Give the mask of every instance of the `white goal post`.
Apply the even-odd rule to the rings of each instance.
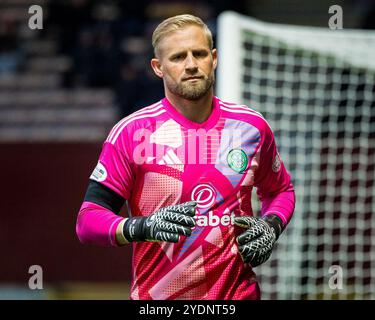
[[[375,35],[374,31],[319,28],[267,23],[232,12],[224,12],[218,18],[217,43],[219,63],[217,73],[217,94],[221,99],[245,104],[263,114],[273,129],[281,156],[292,176],[296,192],[296,207],[294,217],[279,241],[270,260],[262,266],[255,269],[260,281],[263,299],[375,299]],[[259,203],[255,209],[259,210]]]

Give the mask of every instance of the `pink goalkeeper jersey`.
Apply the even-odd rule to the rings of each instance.
[[[133,243],[133,274],[131,292],[131,299],[259,299],[259,289],[252,268],[244,264],[237,250],[236,236],[245,230],[234,225],[233,218],[240,215],[252,215],[251,202],[252,187],[257,187],[259,196],[263,203],[261,215],[276,214],[287,224],[293,212],[294,200],[277,199],[278,194],[293,192],[290,177],[279,156],[271,129],[261,115],[245,106],[224,102],[214,96],[212,113],[204,123],[198,124],[183,117],[166,99],[140,110],[125,118],[115,125],[104,144],[98,164],[90,178],[103,184],[128,200],[131,216],[147,216],[162,207],[192,200],[197,201],[197,224],[190,237],[180,237],[179,243],[153,242]]]

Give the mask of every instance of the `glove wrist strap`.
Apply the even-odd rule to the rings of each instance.
[[[124,223],[123,230],[123,234],[125,238],[126,239],[130,242],[132,242],[137,241],[135,242],[145,241],[145,236],[144,223],[145,217],[133,217],[133,218],[126,219],[128,220]]]
[[[275,229],[276,239],[277,240],[281,234],[284,230],[285,226],[284,226],[282,221],[278,216],[274,214],[271,214],[266,216],[265,215],[264,220]]]

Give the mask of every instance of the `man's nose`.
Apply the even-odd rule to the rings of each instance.
[[[195,58],[191,55],[190,54],[187,56],[185,68],[188,71],[192,72],[196,72],[198,69],[197,62]]]

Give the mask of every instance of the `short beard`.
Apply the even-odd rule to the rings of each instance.
[[[214,74],[206,77],[197,84],[193,85],[189,84],[188,81],[177,84],[166,84],[171,92],[176,95],[187,100],[191,100],[193,101],[198,100],[206,95],[209,90],[213,87],[215,80]]]

